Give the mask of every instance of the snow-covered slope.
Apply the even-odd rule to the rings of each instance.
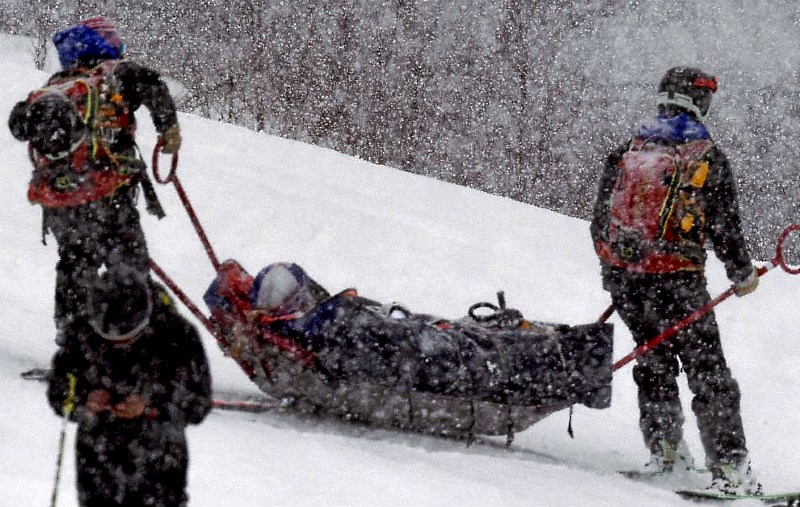
[[[600,286],[598,266],[591,248],[587,223],[504,199],[360,161],[334,152],[186,115],[181,116],[184,139],[178,174],[220,259],[234,257],[253,273],[273,260],[295,260],[332,292],[355,285],[362,294],[384,301],[398,300],[412,309],[457,318],[476,300],[494,300],[496,290],[505,290],[509,304],[534,319],[572,323],[593,322],[610,302]],[[289,415],[213,412],[202,425],[190,428],[190,491],[193,506],[335,505],[554,505],[633,506],[686,504],[671,492],[618,477],[614,470],[637,467],[647,459],[638,431],[634,388],[627,367],[615,376],[613,407],[600,411],[576,407],[573,423],[576,438],[567,436],[568,412],[559,412],[515,437],[514,452],[326,421],[310,421]],[[55,349],[51,316],[56,244],[41,245],[40,211],[24,199],[29,169],[25,147],[0,130],[4,211],[0,215],[0,309],[0,387],[4,396],[0,424],[0,505],[45,505],[52,488],[61,421],[47,407],[42,385],[18,378],[23,369],[47,364]],[[800,280],[776,271],[765,277],[755,295],[726,302],[717,311],[729,359],[743,391],[743,413],[755,468],[768,489],[800,487],[796,431],[800,409],[800,381],[797,377]],[[161,221],[142,213],[152,255],[197,303],[214,274],[212,268],[172,187],[156,188],[169,215]],[[12,105],[46,78],[16,52],[0,53],[0,117],[6,118]],[[204,331],[217,392],[259,393]],[[59,505],[75,505],[73,440],[74,426],[69,426]],[[139,113],[141,149],[148,154],[156,139],[144,109]],[[614,316],[617,358],[633,347],[628,333]],[[709,274],[712,294],[727,288],[721,267],[714,261]],[[692,416],[687,417],[687,440],[698,458],[703,458]],[[689,397],[684,385],[687,415]]]

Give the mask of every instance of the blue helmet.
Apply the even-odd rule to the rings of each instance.
[[[58,31],[53,37],[53,41],[58,53],[61,66],[65,69],[76,66],[83,60],[92,59],[118,59],[123,56],[125,47],[113,23],[102,17],[97,17],[83,20],[74,25]]]

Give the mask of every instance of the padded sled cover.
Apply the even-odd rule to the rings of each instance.
[[[612,325],[599,323],[574,326],[531,322],[527,327],[499,328],[484,325],[470,318],[448,320],[430,315],[391,311],[391,307],[357,296],[352,289],[326,299],[293,319],[270,319],[257,310],[244,307],[258,291],[249,275],[237,264],[223,263],[219,278],[212,283],[204,298],[229,347],[225,352],[232,356],[263,391],[272,396],[293,399],[310,410],[329,413],[374,424],[404,427],[431,433],[455,435],[500,434],[523,429],[554,412],[579,402],[591,408],[605,408],[610,405],[612,372]]]

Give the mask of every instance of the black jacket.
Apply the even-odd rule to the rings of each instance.
[[[89,392],[102,388],[111,394],[111,404],[117,403],[134,393],[143,397],[151,414],[154,422],[162,422],[178,428],[201,422],[211,408],[211,379],[206,357],[200,338],[195,328],[177,313],[163,289],[154,290],[155,305],[150,323],[138,340],[126,347],[117,348],[97,334],[84,322],[76,320],[77,336],[57,351],[53,359],[48,391],[49,402],[57,415],[63,415],[65,403],[70,395],[69,375],[73,375],[77,380],[74,393],[75,408],[70,418],[82,424],[114,423],[114,415],[105,411],[97,418],[90,416],[83,407]],[[122,425],[138,424],[134,421],[117,421]]]

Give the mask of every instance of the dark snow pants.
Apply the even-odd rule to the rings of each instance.
[[[79,206],[66,208],[46,208],[44,214],[44,228],[52,232],[57,242],[59,258],[56,269],[55,319],[57,328],[63,329],[83,311],[88,287],[97,279],[99,268],[104,265],[108,267],[125,263],[137,271],[147,273],[149,269],[149,256],[136,204],[136,187],[123,187],[111,198],[106,198]]]
[[[681,440],[684,418],[679,397],[677,379],[681,366],[686,373],[689,387],[694,396],[691,405],[697,420],[708,467],[723,464],[739,464],[746,458],[747,452],[740,411],[740,393],[738,385],[727,366],[714,313],[710,312],[638,359],[633,373],[639,392],[640,425],[646,444],[652,452],[657,451],[658,442],[663,439],[675,446]],[[604,274],[605,288],[610,291],[615,308],[631,332],[637,345],[642,345],[681,319],[710,301],[704,275],[698,272],[684,272],[664,274],[635,274],[609,268]]]
[[[82,507],[181,507],[187,505],[186,480],[188,465],[188,453],[184,429],[169,423],[134,420],[100,423],[90,429],[85,425],[79,425],[76,442],[77,485],[79,502]]]

